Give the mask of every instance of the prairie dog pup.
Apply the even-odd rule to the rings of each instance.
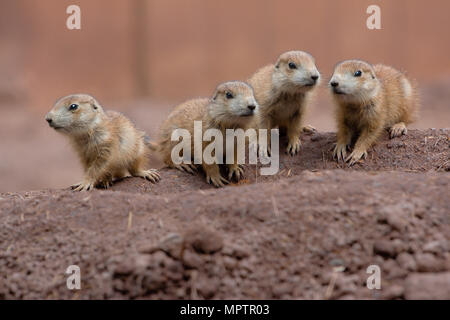
[[[159,152],[163,160],[167,166],[191,173],[197,168],[192,164],[183,164],[177,165],[173,163],[171,156],[172,149],[180,142],[171,140],[172,132],[177,129],[187,129],[192,137],[194,137],[194,121],[202,121],[202,125],[203,131],[211,128],[220,130],[224,139],[224,145],[226,138],[225,129],[241,129],[246,130],[251,124],[258,105],[254,97],[253,90],[247,83],[236,81],[219,84],[213,95],[210,99],[204,98],[196,99],[188,101],[176,107],[161,127],[160,139],[158,143],[154,144],[153,148]],[[206,175],[206,181],[217,187],[221,187],[229,181],[221,176],[218,163],[208,164],[203,161],[202,167]],[[235,177],[238,181],[243,174],[243,169],[236,162],[232,164],[228,164],[228,179]],[[191,156],[194,157],[194,150],[193,139],[191,139]],[[203,142],[202,153],[208,143]],[[227,151],[224,147],[224,157]],[[236,161],[236,149],[234,155]]]
[[[300,51],[290,51],[282,54],[278,59],[275,65],[269,65],[262,68],[255,73],[248,81],[250,85],[254,88],[256,99],[260,105],[259,122],[258,127],[262,129],[272,129],[278,127],[281,129],[286,129],[288,140],[287,153],[294,155],[299,151],[301,144],[300,139],[300,135],[303,129],[302,124],[306,107],[310,101],[311,93],[320,81],[320,74],[315,64],[314,58],[308,53]]]
[[[406,125],[414,121],[417,108],[417,95],[415,86],[400,72],[390,67],[381,64],[373,66],[365,62],[357,60],[348,60],[337,65],[330,82],[330,87],[337,106],[337,124],[338,128],[337,139],[337,144],[334,150],[334,157],[338,160],[345,160],[351,165],[367,156],[367,150],[373,145],[384,129],[389,129],[391,139],[407,133]],[[347,149],[354,145],[353,151],[347,156]]]
[[[74,94],[59,99],[53,108],[46,116],[46,120],[52,128],[61,133],[68,136],[80,158],[85,172],[84,180],[71,188],[77,191],[87,191],[97,187],[109,188],[115,178],[122,178],[129,174],[133,176],[144,178],[155,183],[161,178],[155,169],[145,170],[147,160],[148,148],[145,143],[145,133],[136,129],[132,123],[122,114],[111,111],[105,112],[102,107],[92,96],[85,94]]]

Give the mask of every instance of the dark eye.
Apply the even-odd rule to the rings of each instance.
[[[290,69],[297,69],[297,65],[295,63],[291,62],[288,64],[288,65]]]
[[[72,104],[69,106],[69,110],[72,111],[77,110],[78,109],[78,105],[76,104]]]
[[[362,71],[359,70],[355,72],[354,75],[356,77],[360,77],[362,75]]]
[[[226,92],[226,98],[228,99],[232,99],[233,98],[233,94],[230,92]]]

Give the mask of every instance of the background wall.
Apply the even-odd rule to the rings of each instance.
[[[45,0],[16,0],[0,2],[0,66],[2,82],[0,91],[6,96],[13,83],[33,108],[48,109],[56,98],[69,92],[82,91],[92,92],[102,100],[133,99],[142,95],[168,101],[179,101],[195,95],[209,95],[217,82],[232,79],[245,79],[260,66],[274,61],[281,52],[292,49],[301,49],[313,54],[323,75],[329,76],[335,63],[340,60],[357,57],[373,62],[382,62],[396,66],[422,81],[450,75],[450,63],[448,57],[450,46],[447,36],[450,29],[450,2],[446,0],[423,1],[419,0],[312,0],[230,0],[226,1],[190,0],[186,1],[164,0]],[[82,11],[82,30],[70,31],[64,26],[68,15],[64,12],[69,4],[78,4]],[[366,28],[366,8],[371,4],[379,4],[382,10],[382,30],[372,31]]]
[[[57,98],[70,93],[85,92],[95,95],[107,108],[122,111],[140,127],[154,137],[160,124],[174,106],[181,101],[199,96],[209,96],[219,82],[238,79],[244,80],[261,66],[274,62],[280,53],[294,49],[307,51],[314,55],[323,77],[323,84],[306,122],[323,131],[335,131],[331,103],[326,84],[336,62],[350,58],[359,58],[375,63],[380,62],[395,66],[419,81],[422,95],[422,115],[414,128],[450,127],[450,43],[448,36],[450,29],[450,0],[227,0],[13,0],[0,2],[0,192],[48,188],[65,187],[81,179],[82,173],[79,163],[66,139],[49,128],[43,118]],[[382,30],[371,31],[366,28],[366,8],[377,3],[382,9]],[[73,4],[81,6],[82,30],[66,29],[66,8]]]

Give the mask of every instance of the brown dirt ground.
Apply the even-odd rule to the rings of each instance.
[[[256,169],[248,167],[245,182],[217,190],[205,183],[202,175],[194,176],[168,169],[162,170],[162,181],[155,185],[140,179],[129,178],[115,184],[111,190],[95,190],[90,193],[75,193],[66,189],[0,194],[0,298],[107,299],[149,298],[174,299],[352,299],[356,298],[389,299],[450,298],[450,210],[449,191],[450,130],[411,130],[407,136],[392,140],[385,136],[370,152],[367,160],[351,168],[333,162],[329,153],[336,135],[325,133],[315,133],[305,137],[302,153],[295,157],[281,156],[281,171],[274,177],[256,176]],[[66,267],[76,264],[81,268],[82,290],[72,292],[66,288]],[[366,286],[368,265],[378,265],[381,269],[381,290],[369,290]]]

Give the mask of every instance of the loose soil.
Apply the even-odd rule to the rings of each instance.
[[[279,173],[274,176],[259,176],[254,166],[247,166],[245,180],[217,190],[205,183],[203,174],[192,175],[168,169],[161,170],[162,181],[155,185],[138,178],[128,178],[118,182],[110,190],[95,190],[89,193],[77,193],[64,189],[0,194],[0,299],[339,299],[410,299],[431,298],[450,299],[450,161],[450,129],[412,130],[405,136],[391,140],[385,135],[369,153],[369,158],[351,168],[333,161],[330,156],[336,134],[317,132],[303,137],[303,149],[297,157],[281,156]],[[65,270],[71,265],[78,265],[81,270],[81,290],[67,290]],[[381,269],[381,290],[367,289],[367,268],[373,264]]]

